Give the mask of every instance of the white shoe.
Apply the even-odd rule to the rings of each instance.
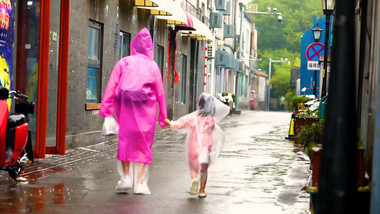
[[[144,184],[137,184],[134,190],[134,194],[143,195],[147,195],[151,194],[151,193],[148,187],[143,185]]]
[[[124,192],[128,191],[127,190],[132,188],[132,181],[130,177],[129,176],[125,178],[123,177],[122,176],[118,182],[116,187],[117,191]]]
[[[195,178],[191,180],[190,187],[188,191],[191,195],[196,195],[198,192],[198,186],[199,182],[197,178]]]

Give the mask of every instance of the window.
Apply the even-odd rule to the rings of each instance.
[[[101,54],[102,50],[102,25],[93,21],[90,21],[88,32],[88,56],[87,77],[87,81],[86,98],[87,102],[96,103],[100,102],[100,94],[101,66],[102,58]]]
[[[121,32],[119,34],[119,59],[124,58],[122,57],[129,56],[130,54],[130,49],[131,35],[129,33]]]
[[[244,93],[245,97],[248,97],[248,93],[249,81],[248,76],[245,76],[245,84]]]
[[[157,44],[156,49],[157,54],[155,56],[157,57],[156,61],[159,67],[161,72],[161,76],[163,77],[164,61],[164,47],[159,45],[158,46]]]
[[[245,76],[240,76],[239,74],[240,84],[241,82],[240,89],[240,94],[243,98],[243,95],[245,98],[245,90],[246,92],[245,87],[246,89],[245,80]]]
[[[181,80],[181,103],[185,104],[186,102],[186,84],[187,68],[187,56],[185,55],[183,55],[182,60],[182,69],[180,78]]]

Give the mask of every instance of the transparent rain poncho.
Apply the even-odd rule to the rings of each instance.
[[[210,165],[216,160],[223,146],[224,140],[224,134],[221,128],[216,123],[227,116],[229,112],[229,108],[219,100],[207,93],[203,92],[199,98],[197,110],[180,118],[176,121],[171,121],[171,128],[181,133],[186,133],[185,148],[186,159],[189,163],[190,169],[199,172],[201,164],[205,164]]]

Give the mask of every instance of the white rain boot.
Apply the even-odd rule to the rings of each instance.
[[[132,181],[130,177],[131,176],[126,177],[126,178],[122,176],[118,182],[116,187],[117,191],[122,192],[126,192],[127,190],[132,188]]]
[[[151,193],[148,187],[146,186],[148,185],[141,184],[137,184],[134,190],[134,194],[141,195],[147,195],[151,194]]]
[[[149,166],[147,165],[145,166],[145,170],[143,175],[142,178],[142,184],[138,184],[138,174],[141,164],[133,162],[131,162],[134,170],[133,175],[134,173],[134,194],[141,195],[147,195],[151,194],[151,193],[147,184],[148,183],[149,175]]]

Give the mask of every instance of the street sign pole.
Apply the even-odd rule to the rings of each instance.
[[[322,92],[321,97],[327,96],[326,95],[326,80],[328,59],[329,41],[329,34],[330,16],[328,13],[326,16],[326,26],[325,43],[325,52],[324,56],[323,71],[323,76]]]

